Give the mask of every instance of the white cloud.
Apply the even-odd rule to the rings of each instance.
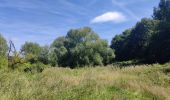
[[[117,12],[107,12],[94,18],[91,22],[92,23],[99,23],[110,22],[111,21],[115,23],[118,23],[126,21],[126,19],[125,15],[121,14],[123,13]]]

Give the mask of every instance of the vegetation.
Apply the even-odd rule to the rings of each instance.
[[[120,35],[118,35],[114,38],[113,38],[111,47],[115,49],[116,51],[117,59],[120,60],[127,60],[143,58],[145,57],[147,52],[147,48],[148,48],[151,41],[152,36],[155,34],[154,31],[156,26],[158,22],[154,20],[144,18],[146,19],[142,19],[140,23],[139,21],[134,28],[127,30]]]
[[[0,99],[4,100],[25,100],[29,99],[34,100],[45,100],[49,99],[56,100],[56,99],[67,100],[106,100],[110,99],[117,100],[135,100],[166,100],[170,99],[170,63],[166,63],[170,61],[170,1],[166,0],[161,0],[159,6],[154,9],[153,18],[144,18],[132,28],[126,30],[121,34],[114,37],[110,47],[107,41],[100,38],[91,28],[87,27],[76,29],[71,29],[66,36],[56,38],[51,45],[41,46],[37,43],[27,42],[22,46],[20,51],[16,51],[14,44],[10,41],[8,45],[4,37],[0,35]],[[154,64],[159,63],[161,64]]]
[[[5,41],[4,37],[2,37],[1,33],[0,36],[0,69],[5,67],[5,65],[6,67],[8,63],[7,58],[6,51],[7,53],[8,48],[6,40]]]
[[[170,97],[170,68],[170,64],[163,65],[155,64],[153,65],[147,65],[135,66],[129,66],[123,69],[119,69],[119,66],[96,67],[97,68],[87,67],[78,69],[62,68],[54,67],[56,68],[49,68],[45,69],[42,73],[37,73],[33,74],[16,71],[9,71],[11,70],[6,71],[0,70],[0,99],[4,100],[25,100],[29,99],[34,100],[74,100],[112,100],[110,99],[117,100],[168,100]]]
[[[33,70],[31,66],[40,65],[57,67],[55,66],[69,67],[71,68],[89,66],[100,66],[104,65],[105,66],[113,63],[117,61],[127,61],[131,60],[135,61],[135,60],[139,63],[165,63],[170,61],[170,40],[169,42],[170,34],[170,1],[165,0],[161,0],[159,6],[154,9],[153,18],[144,18],[133,27],[133,28],[125,30],[122,34],[115,36],[112,41],[110,48],[106,40],[101,39],[91,28],[87,27],[76,29],[72,29],[68,32],[66,36],[56,38],[50,46],[41,46],[37,43],[27,42],[22,46],[19,54],[15,51],[14,55],[10,55],[12,59],[8,62],[4,60],[8,57],[6,56],[7,50],[7,46],[6,41],[1,35],[0,38],[1,46],[2,50],[0,55],[4,58],[1,62],[1,66],[5,66],[6,62],[8,63],[8,66],[14,69],[23,66],[25,66],[21,69],[29,71]],[[45,68],[41,68],[37,70],[42,70]]]
[[[154,9],[153,19],[149,19],[145,18],[138,22],[135,27],[132,28],[127,30],[121,34],[114,37],[112,41],[111,48],[115,49],[116,58],[118,61],[131,60],[137,59],[149,63],[153,63],[157,62],[160,63],[164,63],[170,60],[170,40],[169,42],[170,36],[170,1],[168,0],[161,0],[159,5],[158,7]]]
[[[53,43],[51,47],[53,48],[52,51],[54,55],[52,55],[56,58],[51,58],[55,60],[54,63],[54,65],[65,66],[69,66],[73,68],[74,67],[78,66],[79,67],[84,66],[88,66],[105,65],[110,64],[113,60],[115,56],[114,53],[114,51],[110,48],[109,47],[107,41],[100,39],[98,35],[89,28],[87,27],[80,29],[71,30],[67,33],[66,37],[60,37],[56,39]],[[57,63],[56,61],[57,59]]]

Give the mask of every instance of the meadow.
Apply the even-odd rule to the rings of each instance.
[[[63,68],[57,67],[51,68],[47,68],[41,73],[28,73],[22,72],[15,70],[16,71],[10,70],[0,70],[0,99],[3,100],[170,100],[170,64],[159,65],[158,63],[153,65],[145,65],[127,66],[124,68],[120,69],[120,66],[112,65],[105,67],[89,67],[72,69],[68,68]]]
[[[128,2],[125,0],[89,0],[87,3],[87,0],[10,0],[0,0],[0,49],[0,100],[170,100],[170,0],[128,0]],[[153,10],[153,15],[150,9],[152,6]],[[160,3],[156,6],[156,2]]]

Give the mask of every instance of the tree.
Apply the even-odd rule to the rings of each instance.
[[[153,19],[159,20],[158,26],[156,27],[157,31],[156,29],[156,34],[153,38],[153,41],[151,45],[150,44],[150,48],[151,48],[149,53],[151,53],[150,57],[149,55],[149,60],[151,60],[153,62],[157,62],[164,63],[170,60],[170,51],[169,53],[170,49],[170,0],[161,0],[158,7],[156,8],[155,8],[153,17],[155,18]]]
[[[0,68],[4,68],[3,67],[7,66],[8,62],[7,64],[7,54],[8,46],[6,41],[4,37],[0,34]]]
[[[116,35],[112,40],[111,44],[111,48],[115,50],[116,60],[125,60],[129,57],[126,56],[127,54],[125,47],[126,49],[128,42],[127,41],[128,37],[131,33],[132,29],[128,29],[126,30],[121,34],[120,35]]]
[[[155,35],[155,30],[157,23],[157,21],[151,19],[147,19],[145,18],[140,21],[142,22],[137,23],[135,27],[132,31],[130,35],[129,34],[129,39],[128,43],[129,41],[128,45],[129,44],[127,49],[129,53],[128,53],[130,57],[130,59],[142,59],[146,57],[146,55],[147,49],[151,42],[152,37]]]
[[[113,38],[111,46],[114,50],[115,48],[116,59],[121,61],[124,60],[128,60],[137,59],[141,60],[142,59],[148,63],[153,63],[157,62],[160,63],[164,63],[170,60],[170,15],[170,0],[161,0],[158,7],[154,9],[153,19],[147,19],[145,18],[140,21],[142,22],[138,22],[135,27],[130,30],[125,31],[123,34],[115,36],[115,38]]]
[[[58,58],[56,53],[55,50],[50,48],[49,57],[49,61],[50,65],[54,67],[58,66]]]
[[[59,38],[55,39],[51,45],[51,47],[57,48],[61,48],[59,47],[65,46],[66,42],[66,38],[64,37],[57,37]]]
[[[22,44],[21,51],[23,51],[24,55],[31,54],[35,55],[39,55],[41,51],[41,48],[39,44],[30,42],[26,42],[23,46]]]
[[[155,7],[154,10],[153,18],[156,20],[160,20],[165,21],[170,20],[170,16],[169,18],[170,14],[170,0],[161,0],[158,7]]]
[[[71,68],[78,67],[88,66],[103,65],[110,64],[113,60],[115,56],[114,55],[114,51],[110,48],[109,47],[107,41],[100,39],[99,37],[91,28],[85,27],[86,28],[74,29],[70,30],[67,34],[66,37],[60,37],[56,39],[55,40],[52,44],[51,46],[52,52],[52,61],[54,65],[58,64],[60,66],[70,66]]]
[[[45,47],[41,47],[41,51],[39,55],[38,56],[38,61],[41,62],[46,65],[49,64],[49,49],[51,49],[47,46],[43,46]]]
[[[72,48],[76,47],[77,43],[78,44],[84,43],[88,41],[89,42],[94,42],[99,39],[99,36],[93,31],[92,30],[92,29],[88,27],[86,27],[79,29],[74,29],[76,30],[71,29],[67,34],[66,37],[67,41],[67,45],[65,46],[68,48]]]
[[[38,61],[38,57],[40,54],[42,50],[41,46],[39,44],[30,42],[26,42],[23,46],[22,44],[21,51],[22,51],[24,56],[26,59],[27,60],[32,63],[36,63]]]
[[[158,22],[155,20],[145,18],[136,24],[134,28],[127,30],[120,35],[118,35],[114,38],[113,38],[112,42],[111,47],[116,50],[116,59],[119,60],[127,60],[138,59],[142,59],[146,57],[147,50],[149,45],[150,45],[152,37],[154,36],[155,32],[155,28]]]
[[[67,65],[65,61],[65,59],[67,55],[67,49],[65,48],[66,42],[66,38],[64,37],[58,37],[58,38],[54,40],[54,41],[51,45],[50,50],[51,48],[50,55],[50,61],[53,67],[54,66],[66,66]]]

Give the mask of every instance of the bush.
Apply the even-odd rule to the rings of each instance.
[[[8,64],[8,61],[6,57],[4,57],[0,56],[0,69],[2,69],[7,68]]]
[[[0,69],[6,67],[7,67],[8,62],[7,59],[7,55],[6,57],[8,47],[7,44],[7,43],[3,36],[0,34]]]
[[[21,68],[20,67],[20,71],[28,72],[33,73],[41,73],[46,67],[47,69],[47,65],[45,65],[42,63],[39,62],[34,64],[27,63],[23,64]]]

